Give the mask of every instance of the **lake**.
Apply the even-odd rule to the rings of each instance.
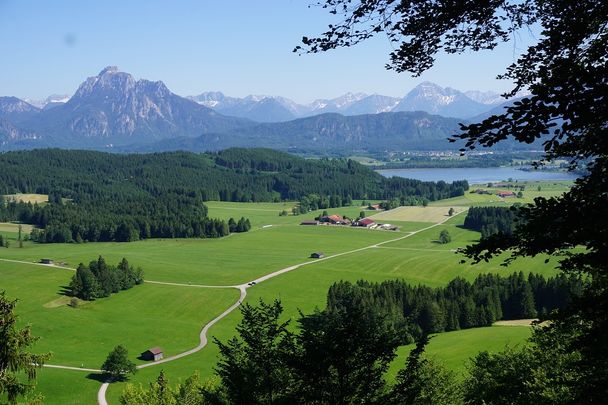
[[[510,178],[514,180],[523,181],[545,181],[568,180],[575,180],[578,176],[572,173],[559,171],[527,171],[519,170],[514,167],[491,167],[489,168],[437,168],[403,169],[377,170],[377,172],[386,177],[391,177],[395,176],[400,177],[416,179],[424,181],[441,181],[452,182],[456,180],[466,180],[471,184],[478,184],[492,182],[505,181]]]

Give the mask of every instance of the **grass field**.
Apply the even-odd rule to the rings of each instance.
[[[66,305],[49,305],[62,298],[61,291],[69,282],[73,272],[56,268],[15,263],[0,262],[0,272],[2,276],[2,288],[11,297],[19,297],[18,310],[22,323],[32,324],[32,333],[40,338],[36,345],[36,351],[53,352],[52,364],[91,368],[99,368],[109,352],[115,345],[121,344],[127,347],[133,361],[143,363],[136,359],[140,353],[151,347],[161,346],[168,357],[198,345],[198,334],[202,326],[237,300],[239,291],[232,289],[211,289],[189,288],[162,285],[144,284],[126,291],[73,308]]]
[[[240,284],[276,270],[298,263],[309,261],[310,252],[322,251],[327,255],[362,247],[401,236],[396,233],[346,227],[310,227],[295,225],[286,225],[254,230],[241,234],[234,234],[229,237],[220,239],[184,239],[152,240],[124,243],[47,244],[43,245],[26,243],[22,249],[15,247],[3,250],[0,257],[35,262],[44,256],[76,266],[80,262],[87,262],[101,255],[110,263],[118,263],[124,256],[133,265],[142,267],[146,273],[146,278],[152,280],[199,284],[226,285]]]
[[[518,260],[508,269],[501,267],[499,260],[474,266],[458,264],[461,258],[453,250],[477,240],[479,234],[462,228],[464,214],[457,215],[441,225],[377,247],[372,245],[407,235],[432,224],[414,215],[411,221],[390,221],[401,226],[401,233],[342,227],[310,227],[297,225],[301,221],[318,215],[320,211],[305,215],[280,217],[279,212],[291,204],[254,204],[209,202],[209,215],[224,218],[249,217],[254,227],[249,233],[235,234],[225,239],[151,240],[131,243],[35,244],[28,242],[20,249],[13,243],[9,249],[0,249],[0,258],[34,262],[45,256],[75,266],[81,261],[87,262],[102,254],[109,263],[115,263],[125,256],[131,264],[144,268],[146,279],[171,282],[220,285],[242,283],[287,266],[309,261],[310,252],[321,250],[328,255],[371,246],[364,250],[308,265],[258,284],[248,290],[247,303],[281,298],[286,318],[297,319],[299,309],[306,313],[324,306],[328,287],[336,281],[404,279],[410,283],[440,286],[459,276],[471,280],[479,273],[492,272],[534,271],[549,275],[557,272],[541,258]],[[98,368],[110,349],[118,343],[126,345],[133,359],[149,346],[162,346],[168,355],[196,346],[201,326],[234,302],[238,297],[236,289],[212,289],[146,284],[76,308],[69,308],[60,292],[73,274],[68,270],[0,261],[0,287],[21,300],[17,308],[22,323],[31,323],[34,334],[40,336],[35,351],[54,351],[54,356],[50,363]],[[480,350],[499,350],[507,342],[515,344],[524,341],[530,329],[526,327],[497,326],[440,334],[430,342],[428,352],[455,370],[462,371],[466,359]],[[47,404],[93,403],[99,383],[83,372],[44,369],[40,376],[39,391],[45,394]],[[204,378],[212,377],[218,353],[216,346],[212,343],[198,353],[176,361],[140,370],[131,380],[148,385],[163,368],[171,382],[182,380],[198,370]],[[210,329],[210,336],[224,341],[233,336],[241,314],[237,310]],[[112,384],[108,392],[109,403],[116,404],[124,384]],[[357,216],[362,206],[327,210],[342,215]],[[435,242],[441,229],[447,229],[452,237],[452,243],[441,245]],[[391,373],[401,367],[409,348],[399,348],[399,357]],[[446,208],[440,206],[441,220],[445,219]]]
[[[5,238],[16,240],[18,239],[19,228],[19,224],[13,223],[3,222],[5,223],[0,223],[0,234]],[[27,236],[31,232],[34,227],[31,225],[26,224],[22,224],[22,237]]]
[[[531,328],[523,326],[516,327],[500,326],[477,328],[438,334],[433,337],[427,347],[427,354],[435,360],[443,364],[449,369],[455,372],[458,377],[462,378],[466,373],[468,360],[481,351],[496,352],[504,349],[506,345],[513,346],[521,345],[530,336]],[[389,376],[394,377],[399,370],[403,368],[409,352],[413,349],[415,345],[401,346],[397,352],[397,357],[392,363],[388,371]]]
[[[23,194],[19,193],[17,194],[8,194],[3,196],[6,201],[13,201],[30,203],[34,204],[35,203],[44,203],[48,202],[48,194]]]
[[[462,207],[476,205],[476,206],[495,205],[501,205],[508,206],[515,203],[533,203],[534,198],[539,197],[549,197],[562,194],[568,190],[573,183],[570,181],[528,181],[526,182],[509,183],[518,186],[525,186],[522,198],[500,198],[495,194],[500,191],[513,191],[517,192],[519,190],[512,188],[490,188],[476,185],[472,185],[469,191],[463,196],[430,202],[428,206],[455,207]],[[479,188],[492,194],[478,194],[470,192]],[[540,187],[540,192],[537,188]]]
[[[404,221],[427,222],[434,223],[439,222],[447,218],[449,209],[444,207],[432,206],[423,207],[417,206],[404,206],[378,213],[370,217],[377,222]],[[454,214],[464,211],[464,208],[460,207],[454,207]]]

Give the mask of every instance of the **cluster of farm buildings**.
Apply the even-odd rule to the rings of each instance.
[[[477,189],[472,191],[473,193],[480,194],[494,195],[494,194],[502,198],[515,198],[517,194],[512,191],[499,191],[495,193],[489,191],[484,189]]]
[[[335,225],[346,226],[363,227],[371,229],[378,229],[395,231],[399,229],[396,225],[377,223],[370,218],[363,218],[354,220],[334,214],[335,215],[320,216],[319,219],[302,221],[300,225],[308,225],[312,226],[323,225]]]

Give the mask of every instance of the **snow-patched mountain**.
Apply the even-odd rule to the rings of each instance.
[[[386,112],[423,111],[432,114],[466,119],[480,114],[505,101],[498,93],[493,92],[471,91],[466,93],[450,88],[445,88],[429,82],[424,82],[414,88],[402,98],[393,97],[376,94],[370,95],[363,93],[347,93],[339,97],[331,99],[318,99],[308,104],[299,104],[287,98],[276,96],[251,95],[243,98],[229,97],[220,92],[207,92],[189,98],[218,112],[223,114],[246,118],[261,122],[280,122],[327,113],[339,113],[346,116],[365,114],[374,114]]]
[[[5,119],[13,123],[18,123],[33,117],[39,113],[40,109],[16,97],[0,97],[0,119]]]
[[[54,94],[44,99],[25,99],[26,102],[40,109],[47,109],[55,107],[61,105],[65,103],[70,99],[70,95]]]
[[[309,116],[332,112],[343,113],[354,104],[367,97],[367,94],[361,93],[350,93],[350,92],[333,99],[318,99],[307,105],[304,106],[309,109],[305,116]]]
[[[227,96],[220,92],[206,92],[196,96],[190,96],[189,98],[222,114],[246,118],[260,122],[280,122],[327,113],[339,113],[345,115],[374,114],[384,112],[390,112],[398,102],[398,98],[379,95],[369,95],[362,93],[347,93],[339,97],[331,99],[318,99],[308,104],[300,104],[287,98],[279,96],[255,95],[239,98]]]
[[[291,100],[282,97],[251,95],[244,98],[239,98],[227,96],[220,92],[206,92],[196,96],[190,96],[188,98],[225,115],[245,118],[260,122],[279,122],[291,120],[299,116],[300,112],[299,105]]]
[[[464,92],[465,95],[474,101],[483,104],[493,106],[497,105],[501,103],[505,102],[505,98],[503,98],[500,94],[493,91],[480,91],[474,90],[472,91],[468,91]]]
[[[365,97],[353,103],[341,112],[345,115],[374,114],[387,112],[391,112],[399,102],[399,98],[373,94]]]
[[[196,136],[210,132],[220,132],[248,124],[245,120],[232,117],[225,117],[206,107],[174,94],[160,81],[136,80],[129,74],[111,66],[104,69],[96,76],[90,77],[80,85],[75,94],[63,105],[41,111],[36,117],[21,124],[22,129],[40,134],[50,145],[62,146],[67,143],[71,147],[147,142],[177,136]]]
[[[468,97],[464,93],[448,87],[444,88],[436,84],[429,82],[423,82],[410,91],[399,103],[392,111],[422,111],[447,117],[466,118],[478,115],[492,107],[475,101]]]

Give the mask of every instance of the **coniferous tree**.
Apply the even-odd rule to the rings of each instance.
[[[50,358],[50,353],[44,354],[32,354],[26,350],[38,339],[32,335],[29,325],[21,329],[17,328],[17,317],[14,312],[17,301],[7,299],[4,291],[0,291],[0,395],[5,396],[10,404],[16,404],[19,396],[23,396],[33,389],[38,368],[43,366],[44,362]]]

